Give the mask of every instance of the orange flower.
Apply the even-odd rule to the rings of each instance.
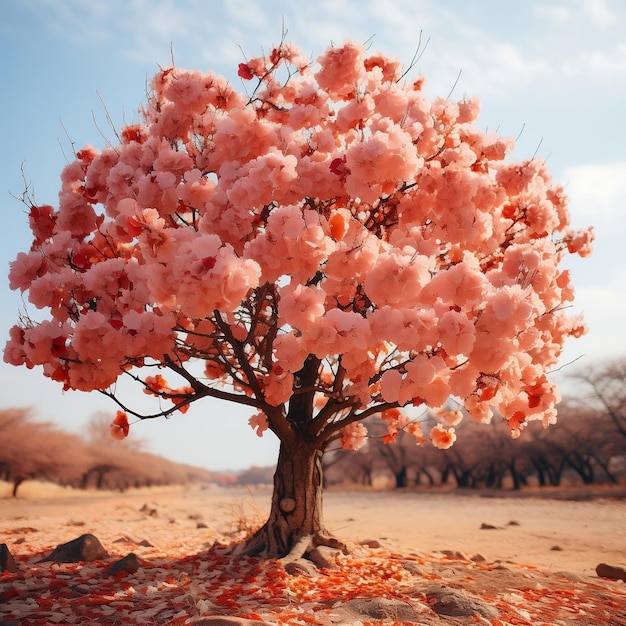
[[[438,424],[431,429],[430,434],[431,440],[434,446],[440,449],[447,449],[451,447],[456,440],[455,429],[451,428],[447,429]]]
[[[118,410],[115,417],[110,426],[110,433],[112,437],[116,439],[121,440],[128,436],[129,432],[129,424],[127,415],[125,412]]]
[[[341,241],[344,237],[348,229],[348,224],[345,216],[342,213],[338,212],[333,214],[329,221],[330,231],[332,238],[336,241]]]

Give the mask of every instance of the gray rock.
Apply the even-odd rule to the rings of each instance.
[[[418,623],[423,616],[409,603],[401,600],[378,597],[376,598],[354,598],[341,605],[342,609],[346,610],[349,614],[363,618],[368,618],[380,621],[390,619],[405,624]]]
[[[137,556],[133,553],[129,553],[128,555],[120,559],[111,565],[107,570],[107,575],[115,576],[122,572],[129,573],[133,573],[137,571],[141,565]]]
[[[46,557],[41,561],[52,561],[60,563],[71,563],[85,561],[89,562],[104,559],[109,557],[108,553],[97,538],[92,534],[84,534],[79,537],[67,543],[61,544]]]
[[[8,571],[14,573],[19,571],[14,559],[6,543],[2,543],[0,546],[0,572]]]
[[[437,614],[452,617],[470,617],[476,614],[488,619],[496,619],[499,615],[498,610],[483,601],[461,590],[441,585],[433,585],[425,591],[426,596],[431,602],[434,601],[431,607]]]

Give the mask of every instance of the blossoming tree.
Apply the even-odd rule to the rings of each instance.
[[[171,68],[157,72],[140,123],[121,128],[116,145],[83,148],[63,171],[58,209],[27,200],[34,243],[11,264],[10,287],[28,293],[28,302],[47,313],[40,322],[25,318],[11,330],[3,358],[12,365],[43,366],[44,374],[67,388],[107,393],[121,405],[111,431],[118,438],[128,434],[128,414],[142,419],[186,410],[192,403],[211,397],[248,405],[258,434],[269,428],[281,441],[268,522],[245,544],[247,553],[273,557],[301,554],[335,541],[324,528],[321,503],[321,456],[331,441],[356,450],[368,436],[363,420],[376,412],[387,421],[390,441],[400,429],[442,448],[454,443],[454,424],[464,415],[487,424],[495,407],[516,436],[529,419],[554,423],[559,392],[545,374],[558,360],[565,338],[585,332],[581,320],[567,317],[563,307],[574,298],[569,272],[558,267],[566,253],[589,254],[593,232],[571,230],[564,191],[553,184],[541,160],[507,161],[513,142],[477,129],[478,101],[428,100],[420,78],[411,83],[398,61],[351,42],[327,50],[313,64],[294,47],[283,42],[268,55],[239,65],[243,94],[217,74]],[[122,375],[133,378],[145,392],[159,398],[158,412],[141,415],[116,396],[114,383]],[[398,409],[410,405],[431,407],[440,421],[426,433]],[[466,408],[463,414],[441,408],[451,395]]]

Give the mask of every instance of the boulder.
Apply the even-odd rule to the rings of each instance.
[[[89,562],[104,559],[109,557],[108,553],[97,538],[92,534],[86,534],[82,535],[75,539],[58,546],[46,557],[41,561],[53,561],[59,563],[71,563],[84,561]]]
[[[111,565],[107,570],[107,575],[115,576],[121,573],[133,573],[137,571],[141,565],[137,556],[133,553],[129,553],[128,555],[120,559]]]
[[[0,546],[0,572],[8,571],[14,573],[19,570],[11,553],[6,543],[2,543]]]
[[[478,598],[461,590],[438,584],[430,587],[426,590],[426,596],[432,603],[431,607],[437,614],[452,617],[471,617],[476,614],[488,619],[496,619],[500,616],[497,610]]]
[[[600,563],[596,568],[596,574],[600,577],[606,578],[612,580],[621,580],[626,582],[626,569],[618,566],[614,566],[604,563]]]

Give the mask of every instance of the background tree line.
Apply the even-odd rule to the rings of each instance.
[[[55,427],[52,423],[36,421],[28,408],[11,408],[0,410],[0,479],[11,483],[13,496],[17,495],[19,487],[24,481],[36,479],[70,487],[123,490],[134,487],[226,481],[229,477],[213,473],[205,469],[177,463],[160,456],[142,450],[142,442],[134,440],[117,441],[110,436],[111,415],[97,413],[87,425],[84,436],[68,433]]]
[[[578,392],[559,406],[559,423],[555,428],[544,429],[540,422],[530,422],[518,439],[512,439],[505,420],[495,418],[487,428],[466,418],[454,428],[459,436],[454,446],[446,450],[439,450],[429,445],[417,446],[414,438],[403,432],[399,433],[395,444],[385,445],[382,440],[387,431],[386,424],[379,418],[372,418],[367,425],[371,436],[366,446],[355,453],[348,454],[340,450],[331,451],[325,456],[327,484],[351,483],[370,486],[377,480],[395,487],[420,486],[448,486],[472,488],[508,488],[519,489],[529,485],[558,487],[564,484],[618,484],[626,482],[626,357],[580,371],[571,376]],[[427,413],[423,418],[425,432],[436,419]]]
[[[415,438],[401,431],[393,444],[384,444],[387,425],[377,416],[366,422],[371,436],[366,446],[357,451],[329,450],[323,458],[326,485],[352,484],[370,486],[376,483],[396,487],[420,486],[425,487],[510,488],[519,489],[529,485],[558,487],[564,484],[623,484],[626,480],[626,357],[573,374],[579,393],[559,405],[559,425],[545,430],[539,422],[531,422],[518,439],[512,439],[505,421],[495,418],[489,426],[473,423],[468,417],[455,427],[459,437],[449,450],[439,450],[428,444],[416,446]],[[0,409],[0,479],[12,483],[14,496],[24,480],[37,479],[79,488],[116,489],[206,481],[228,484],[271,484],[275,468],[252,466],[235,476],[227,473],[219,474],[204,469],[177,463],[142,450],[142,442],[135,439],[114,440],[109,433],[110,415],[97,413],[87,424],[84,437],[57,429],[52,423],[36,421],[27,408]],[[436,419],[426,413],[422,418],[425,435]]]

